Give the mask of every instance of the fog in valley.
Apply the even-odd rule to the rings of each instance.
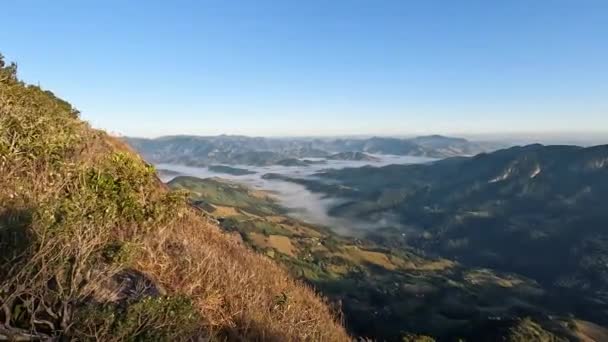
[[[266,191],[288,210],[291,217],[310,223],[328,227],[338,234],[356,236],[360,232],[381,227],[386,227],[397,224],[391,217],[379,218],[375,217],[373,221],[356,220],[331,216],[328,212],[333,207],[347,201],[339,198],[330,198],[320,193],[313,193],[302,185],[286,181],[274,179],[270,180],[261,178],[265,174],[274,173],[296,178],[309,178],[320,179],[314,175],[320,171],[331,169],[337,169],[368,166],[380,167],[392,164],[414,164],[430,162],[436,159],[422,157],[383,155],[372,155],[380,160],[376,162],[329,160],[321,164],[312,164],[308,166],[286,166],[274,165],[261,167],[246,165],[229,165],[257,173],[246,175],[234,175],[210,171],[207,167],[195,167],[171,164],[156,164],[161,180],[167,182],[180,175],[202,178],[220,178],[246,185],[254,189]],[[309,160],[322,160],[313,158],[305,158]]]

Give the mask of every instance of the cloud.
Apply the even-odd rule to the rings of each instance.
[[[292,177],[304,178],[313,176],[315,172],[330,168],[336,169],[348,167],[359,167],[370,164],[369,162],[347,161],[330,161],[326,164],[301,167],[270,166],[260,167],[241,165],[237,167],[257,172],[255,174],[239,176],[213,172],[205,167],[194,167],[170,164],[156,164],[158,170],[170,170],[171,172],[162,171],[158,173],[163,182],[168,182],[179,174],[201,178],[223,178],[243,184],[259,190],[268,191],[281,205],[287,209],[289,216],[311,224],[325,226],[338,234],[350,236],[361,236],[370,230],[399,225],[398,220],[389,214],[384,214],[369,221],[357,218],[336,217],[328,214],[333,207],[346,203],[347,199],[337,198],[328,198],[322,194],[309,191],[305,186],[287,181],[273,179],[269,180],[261,177],[267,173],[276,173]],[[426,162],[425,158],[378,155],[383,161],[372,165],[379,166],[390,164],[420,162]]]

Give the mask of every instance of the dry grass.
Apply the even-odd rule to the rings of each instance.
[[[344,252],[340,253],[341,256],[358,264],[363,263],[369,263],[377,265],[382,267],[388,270],[394,270],[398,268],[391,260],[386,254],[377,252],[363,250],[356,246],[348,246],[344,250]]]
[[[290,256],[295,257],[296,255],[296,249],[291,242],[290,238],[285,236],[277,235],[269,235],[269,242],[272,247],[276,249],[280,252]]]
[[[499,275],[495,274],[491,271],[486,269],[480,269],[467,272],[465,276],[465,280],[469,283],[475,285],[495,285],[506,288],[511,288],[523,284],[523,280],[518,278],[507,275]]]
[[[253,196],[254,197],[265,200],[272,200],[272,195],[270,192],[262,190],[253,190],[253,189],[249,191],[249,194]]]
[[[326,304],[309,288],[290,278],[284,270],[225,235],[197,211],[187,205],[183,195],[170,193],[155,176],[154,171],[120,141],[88,127],[70,105],[37,87],[27,86],[16,78],[15,67],[5,66],[0,56],[0,339],[41,339],[53,338],[112,341],[133,340],[154,340],[177,341],[207,337],[230,340],[301,341],[341,341],[349,338]]]
[[[299,235],[309,237],[320,238],[324,236],[324,235],[320,233],[320,232],[305,226],[293,221],[287,221],[289,222],[285,222],[282,226],[286,229],[290,231],[295,235]]]
[[[214,205],[215,211],[212,213],[216,216],[221,217],[225,217],[236,216],[241,215],[241,214],[237,208],[233,207],[226,206]]]
[[[309,237],[314,237],[319,238],[325,236],[317,230],[311,228],[304,225],[300,222],[294,219],[289,218],[285,216],[274,215],[271,215],[260,218],[271,223],[279,224],[286,230],[290,231],[295,235],[299,235]]]
[[[267,236],[263,234],[257,233],[250,233],[249,236],[256,246],[263,248],[272,248],[284,254],[292,257],[296,256],[296,249],[293,245],[289,237],[278,235],[271,235]]]
[[[583,342],[595,342],[608,341],[608,329],[587,321],[577,320],[572,321],[574,322],[576,328],[575,331],[576,336]]]
[[[419,259],[414,262],[414,266],[411,268],[420,271],[443,271],[455,267],[456,263],[452,261],[445,259],[430,260]],[[407,269],[406,267],[402,267],[403,269]]]
[[[341,252],[335,254],[347,260],[349,260],[357,264],[366,263],[373,264],[384,268],[388,270],[405,270],[428,271],[432,272],[437,271],[442,271],[454,267],[455,263],[446,259],[429,260],[415,257],[408,259],[404,259],[398,256],[380,252],[366,250],[359,247],[350,245],[345,247]]]
[[[186,294],[193,299],[205,318],[208,330],[235,338],[249,340],[273,340],[282,341],[293,340],[338,341],[347,339],[344,332],[335,322],[327,306],[314,295],[312,291],[294,280],[272,262],[227,239],[216,227],[204,224],[191,212],[183,219],[155,235],[151,235],[145,242],[144,254],[136,265],[162,284],[168,290]]]

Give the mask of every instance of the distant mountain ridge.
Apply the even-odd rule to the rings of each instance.
[[[167,136],[154,139],[138,138],[125,138],[126,142],[142,154],[151,162],[160,163],[173,163],[197,166],[213,164],[271,165],[283,160],[293,158],[324,158],[334,154],[349,152],[362,152],[376,154],[382,154],[420,156],[439,158],[467,155],[472,155],[493,150],[500,146],[490,143],[471,142],[465,139],[440,136],[436,135],[405,139],[385,137],[358,138],[270,138],[224,135],[218,136]]]
[[[327,159],[336,160],[360,161],[365,161],[378,162],[381,160],[378,158],[370,155],[366,153],[360,152],[342,152],[340,153],[334,154],[327,157]]]

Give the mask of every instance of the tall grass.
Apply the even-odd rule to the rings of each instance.
[[[221,340],[288,340],[333,341],[348,340],[346,333],[326,304],[309,288],[290,278],[285,271],[267,259],[248,250],[222,233],[216,226],[187,205],[184,194],[168,192],[155,176],[154,168],[146,164],[119,141],[91,128],[78,118],[78,111],[51,93],[17,80],[16,65],[6,65],[0,57],[0,339],[37,339],[56,338],[111,341],[134,340],[159,340],[174,341],[207,338]]]

